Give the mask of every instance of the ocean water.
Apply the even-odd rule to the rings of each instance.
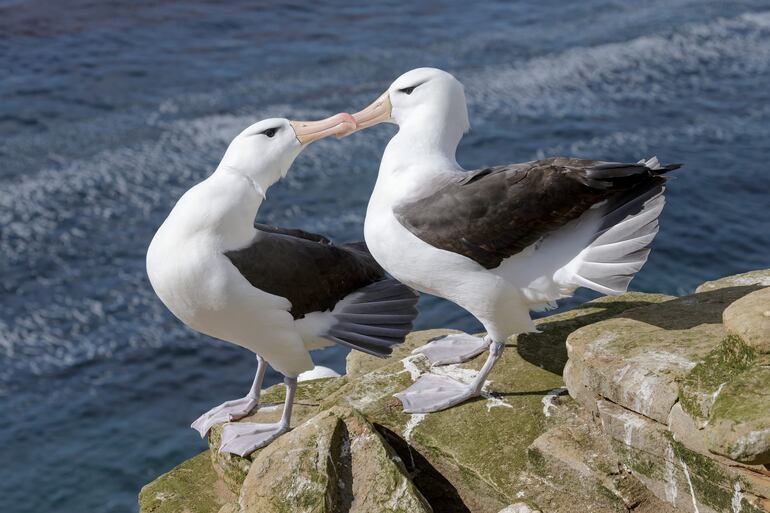
[[[337,2],[199,2],[0,0],[0,463],[0,512],[136,512],[136,494],[143,484],[206,447],[188,424],[209,407],[244,394],[253,378],[255,359],[244,350],[198,335],[180,325],[155,298],[144,272],[144,254],[152,235],[181,193],[212,171],[231,138],[251,122],[267,116],[311,118],[363,107],[404,71],[420,66],[438,66],[455,74],[466,86],[473,131],[462,142],[457,159],[468,168],[559,155],[634,161],[651,155],[686,165],[669,184],[668,202],[650,260],[631,285],[636,290],[684,294],[709,278],[770,266],[770,4],[764,1],[608,0],[515,2],[388,2],[353,6]],[[271,190],[259,217],[264,222],[321,232],[338,241],[361,239],[363,216],[382,150],[395,127],[381,126],[340,141],[322,141],[303,153],[285,181]],[[417,326],[480,329],[472,318],[448,302],[425,297]],[[315,354],[316,362],[343,370],[345,350],[331,349]],[[581,292],[572,305],[591,297]],[[271,371],[268,385],[280,379]]]

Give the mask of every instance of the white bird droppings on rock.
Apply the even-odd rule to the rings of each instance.
[[[742,502],[743,496],[740,482],[736,481],[734,484],[734,493],[732,497],[731,503],[732,511],[734,513],[740,513],[742,509]]]
[[[542,397],[543,411],[543,415],[546,417],[550,417],[551,413],[551,409],[556,407],[554,401],[558,396],[563,394],[567,392],[567,388],[563,387],[559,387],[548,392]]]
[[[685,475],[686,480],[688,484],[692,500],[694,513],[700,513],[697,503],[696,497],[690,476],[689,470],[687,464],[680,457],[680,461]]]

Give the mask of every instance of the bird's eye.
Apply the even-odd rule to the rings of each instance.
[[[277,128],[269,128],[260,133],[270,138],[271,138],[276,134],[277,130]]]
[[[401,89],[399,91],[407,95],[411,95],[414,90],[419,86],[416,85],[414,86],[413,86]]]

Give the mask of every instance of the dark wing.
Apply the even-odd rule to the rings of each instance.
[[[419,238],[435,247],[467,256],[488,269],[497,267],[505,259],[527,248],[548,233],[579,217],[592,206],[603,201],[628,201],[630,196],[643,195],[662,184],[665,179],[661,175],[680,166],[674,165],[649,167],[645,164],[615,163],[559,157],[512,165],[489,168],[470,172],[458,180],[443,186],[427,197],[396,206],[394,213],[399,222]]]
[[[295,319],[302,317],[307,313],[332,309],[339,300],[358,289],[384,278],[385,273],[372,257],[363,243],[348,244],[336,246],[322,236],[300,231],[277,229],[263,231],[260,227],[258,235],[250,246],[224,253],[252,286],[273,294],[287,298],[292,304],[291,312]]]
[[[278,234],[288,235],[308,240],[328,244],[332,243],[329,239],[322,235],[304,231],[299,229],[293,229],[285,228],[259,223],[255,221],[254,224],[254,228],[260,231]]]

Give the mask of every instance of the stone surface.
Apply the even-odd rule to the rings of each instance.
[[[139,505],[142,513],[215,513],[229,504],[231,505],[236,501],[237,497],[221,479],[213,469],[208,453],[204,452],[179,465],[169,472],[161,476],[151,483],[143,487],[139,495]]]
[[[264,449],[255,457],[241,490],[239,500],[241,511],[272,513],[318,512],[333,513],[343,511],[353,513],[429,513],[431,509],[405,473],[403,466],[371,425],[359,414],[350,408],[336,407],[319,413],[285,436],[281,437]]]
[[[350,379],[355,379],[376,369],[383,366],[384,362],[392,360],[398,360],[410,356],[412,350],[419,346],[424,344],[433,339],[452,333],[461,333],[456,330],[434,329],[411,334],[408,340],[403,344],[394,348],[390,357],[386,360],[358,351],[351,351],[346,358],[346,376]]]
[[[707,445],[711,451],[739,462],[750,464],[770,464],[770,358],[766,358],[761,362],[735,377],[725,385],[721,393],[714,403],[713,412],[706,430]]]
[[[706,282],[702,284],[696,289],[695,293],[713,291],[719,289],[735,287],[744,287],[748,288],[747,293],[753,290],[764,287],[770,287],[770,269],[758,270],[725,277],[715,280]]]
[[[600,396],[663,423],[667,421],[671,408],[679,399],[679,382],[726,338],[726,333],[721,323],[722,313],[728,305],[749,291],[744,287],[726,287],[629,310],[611,319],[589,325],[572,333],[566,342],[570,361],[565,373],[565,381],[572,395],[590,410],[595,412],[595,398]],[[709,401],[719,384],[713,388],[696,389],[704,396],[693,399],[706,409]]]
[[[649,501],[650,495],[647,489],[622,468],[607,439],[601,435],[600,429],[592,423],[575,416],[538,437],[528,449],[528,456],[530,468],[534,474],[545,478],[549,488],[559,493],[550,495],[544,490],[540,490],[530,485],[525,497],[548,505],[548,510],[558,509],[565,511],[614,511],[623,512]]]
[[[241,510],[268,513],[291,513],[298,511],[332,513],[339,500],[340,490],[337,484],[339,477],[334,461],[342,461],[343,443],[341,419],[328,413],[322,413],[306,422],[286,435],[279,438],[258,453],[251,465],[240,492],[239,503]]]
[[[252,461],[260,452],[256,451],[245,458],[227,453],[220,453],[218,449],[221,441],[221,425],[216,425],[211,430],[208,438],[209,452],[213,466],[216,471],[233,492],[238,493],[245,478]],[[346,377],[306,381],[298,384],[292,420],[292,426],[297,426],[318,412],[321,399],[346,383]],[[243,422],[269,423],[278,421],[282,413],[283,402],[285,397],[285,389],[283,384],[277,384],[263,391],[261,395],[262,405],[259,410],[244,418]]]
[[[750,347],[761,353],[770,354],[770,286],[750,293],[734,302],[723,313],[723,323],[728,332],[740,337]]]
[[[714,403],[724,392],[725,386],[735,377],[752,366],[756,358],[756,353],[739,338],[734,336],[726,336],[685,375],[679,381],[679,399],[682,407],[685,412],[697,419],[706,420],[710,417]]]
[[[762,511],[762,502],[767,493],[770,480],[751,471],[723,464],[707,456],[691,450],[671,435],[664,425],[607,401],[602,401],[599,406],[603,428],[613,438],[613,447],[623,463],[646,487],[660,499],[674,505],[678,510],[697,513],[734,511],[733,500],[739,505],[742,513],[757,513]]]

